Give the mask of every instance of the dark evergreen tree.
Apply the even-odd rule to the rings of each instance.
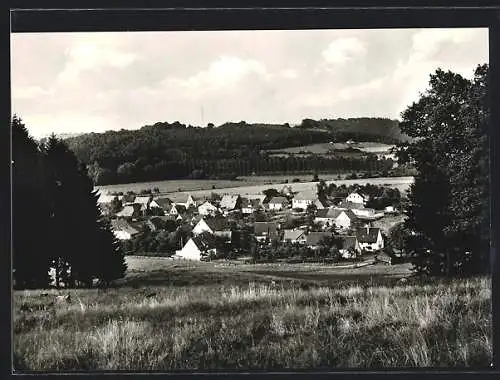
[[[48,270],[49,266],[47,232],[46,228],[49,218],[49,209],[46,194],[44,175],[46,170],[46,165],[36,142],[29,134],[21,119],[15,115],[12,120],[11,125],[12,151],[12,205],[13,213],[12,218],[13,258],[14,280],[16,288],[32,288],[47,287],[49,283]]]

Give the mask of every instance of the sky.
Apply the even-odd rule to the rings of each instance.
[[[305,118],[385,117],[395,119],[427,88],[430,74],[439,67],[471,78],[476,65],[488,62],[488,30],[484,28],[464,29],[417,29],[242,31],[124,32],[64,33],[12,33],[11,38],[11,72],[12,112],[20,116],[33,137],[41,137],[53,133],[103,132],[107,130],[134,129],[158,122],[179,122],[196,126],[217,125],[230,121],[297,124]]]

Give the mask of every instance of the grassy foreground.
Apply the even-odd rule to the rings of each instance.
[[[161,370],[266,369],[307,369],[406,367],[459,367],[488,368],[492,356],[491,289],[489,278],[478,278],[465,280],[398,283],[394,286],[338,283],[331,285],[306,286],[282,282],[275,283],[254,281],[227,284],[154,285],[145,287],[129,286],[104,291],[94,290],[73,290],[71,304],[48,308],[43,307],[54,299],[55,290],[44,296],[38,291],[19,291],[14,294],[13,317],[14,370]]]

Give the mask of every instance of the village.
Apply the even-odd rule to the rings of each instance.
[[[396,204],[389,204],[381,209],[368,208],[371,197],[362,191],[362,187],[356,185],[342,189],[348,195],[339,197],[343,192],[336,191],[336,196],[325,195],[324,181],[317,191],[306,191],[294,192],[291,185],[286,184],[280,189],[271,188],[260,194],[219,194],[213,193],[209,196],[194,196],[188,193],[178,193],[161,196],[150,191],[143,191],[141,195],[117,193],[100,193],[98,202],[104,214],[109,217],[114,234],[122,243],[127,254],[141,255],[140,248],[132,248],[145,234],[166,230],[176,237],[175,248],[160,255],[176,259],[203,261],[225,258],[257,257],[256,250],[261,252],[286,251],[286,256],[293,255],[291,247],[296,247],[296,253],[306,249],[311,256],[341,260],[356,260],[368,254],[377,254],[390,264],[391,258],[384,250],[388,229],[382,221],[399,214]],[[269,257],[278,257],[275,253],[269,253]],[[181,230],[185,233],[176,233]]]

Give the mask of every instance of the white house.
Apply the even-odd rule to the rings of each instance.
[[[358,229],[357,234],[356,233],[361,249],[367,251],[378,251],[384,248],[384,242],[382,234],[379,228],[372,227],[366,226],[368,227],[363,227]]]
[[[360,192],[352,192],[347,196],[345,200],[348,202],[356,203],[361,204],[366,204],[367,200],[368,202],[368,197],[364,194]]]
[[[182,249],[176,251],[176,255],[187,260],[200,261],[204,257],[211,254],[216,254],[217,250],[215,242],[213,238],[208,234],[202,234],[189,239]]]
[[[292,200],[292,208],[294,209],[298,208],[299,209],[306,210],[309,205],[314,203],[317,199],[317,194],[316,194],[312,192],[304,191],[297,194],[296,194]]]
[[[269,204],[269,210],[274,210],[278,211],[284,209],[289,203],[287,198],[285,197],[274,197],[269,201],[268,206]]]
[[[214,205],[208,201],[207,201],[198,207],[198,213],[201,215],[206,216],[210,215],[212,216],[216,214],[218,210],[218,208]]]
[[[347,229],[351,227],[353,220],[354,222],[357,218],[355,214],[354,214],[352,210],[346,209],[348,210],[342,210],[339,214],[335,219],[335,224],[338,228],[343,229]]]

